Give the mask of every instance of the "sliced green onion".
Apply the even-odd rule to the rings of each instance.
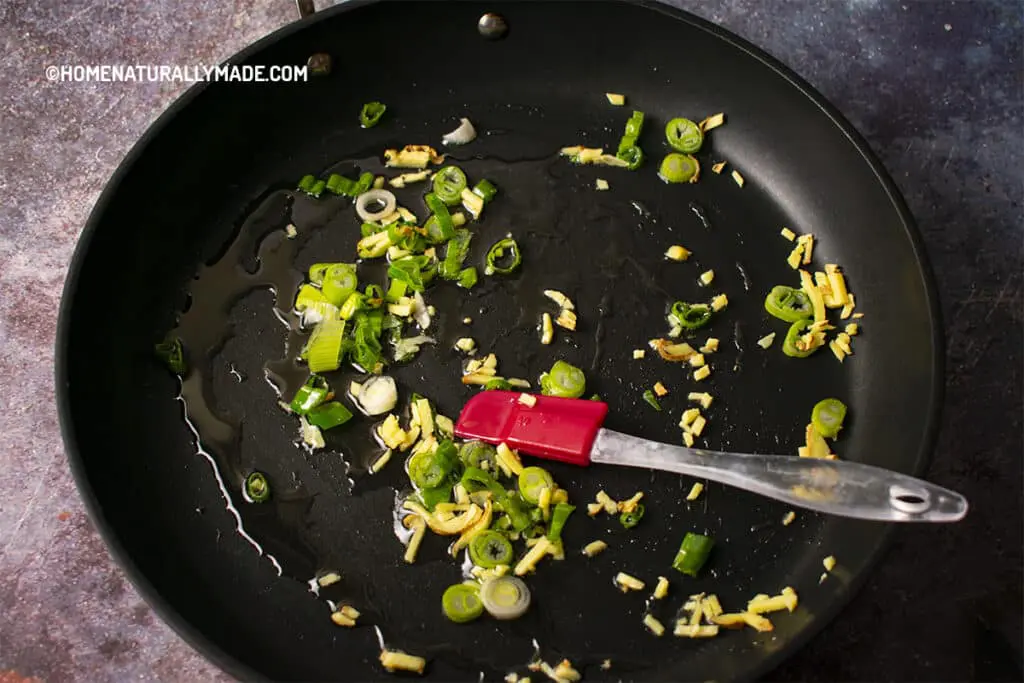
[[[411,481],[418,489],[429,489],[439,487],[452,472],[457,462],[457,451],[452,441],[446,439],[440,443],[435,451],[423,451],[411,457],[408,464],[408,473]]]
[[[344,320],[349,320],[355,317],[356,313],[365,308],[364,303],[364,297],[362,293],[358,292],[352,292],[346,299],[339,312],[340,317]]]
[[[374,223],[365,222],[361,224],[361,237],[366,238],[379,233],[386,232],[386,228]]]
[[[562,531],[569,517],[575,509],[575,506],[565,503],[557,503],[552,512],[552,516],[550,526],[547,533],[547,537],[551,542],[556,543],[561,540]]]
[[[478,273],[476,267],[469,267],[459,271],[458,285],[465,289],[470,289],[476,285],[478,281]]]
[[[256,471],[252,471],[247,477],[245,481],[245,494],[250,501],[256,503],[261,503],[267,501],[270,496],[270,488],[269,483],[266,477],[263,473]]]
[[[317,406],[310,410],[306,415],[307,422],[312,425],[324,430],[328,430],[346,423],[353,417],[352,412],[346,408],[343,404],[337,401],[330,401],[330,402]]]
[[[473,193],[479,196],[484,200],[485,204],[493,200],[499,190],[487,179],[482,179],[473,187]]]
[[[313,374],[319,374],[336,370],[340,367],[343,345],[343,341],[346,325],[344,321],[326,320],[315,326],[306,348],[306,356],[309,369]]]
[[[330,265],[324,272],[321,282],[321,290],[327,301],[336,306],[342,306],[346,300],[356,289],[358,285],[358,279],[355,265],[338,263]]]
[[[495,618],[504,620],[515,619],[521,616],[528,610],[531,600],[530,590],[520,578],[504,576],[487,581],[481,586],[480,596],[485,610]]]
[[[352,361],[367,372],[376,374],[380,371],[382,363],[382,349],[380,338],[382,332],[383,314],[379,309],[374,311],[357,313],[354,319],[355,324],[353,336]]]
[[[385,104],[374,101],[364,104],[361,110],[359,119],[361,127],[365,129],[373,127],[379,123],[387,108]]]
[[[308,192],[308,194],[314,197],[318,198],[323,192],[326,188],[326,181],[322,180],[317,180],[312,187]]]
[[[351,195],[357,182],[338,174],[331,174],[328,178],[326,185],[326,189],[336,195]]]
[[[707,324],[711,320],[712,314],[712,309],[707,304],[691,304],[677,300],[672,306],[668,318],[671,325],[693,330],[700,328]]]
[[[320,285],[328,269],[335,264],[331,263],[317,263],[310,266],[308,273],[308,279],[314,284],[318,286]]]
[[[657,411],[662,411],[662,407],[655,394],[652,390],[646,390],[643,394],[643,400],[650,405]]]
[[[419,256],[410,256],[395,260],[389,265],[388,274],[390,278],[404,282],[412,291],[423,292],[426,284],[430,282],[436,270],[436,262],[424,255]]]
[[[400,299],[405,296],[408,289],[408,284],[402,280],[392,279],[389,284],[388,290],[385,296],[385,300],[390,303],[396,302]]]
[[[454,236],[449,240],[445,257],[439,267],[439,273],[443,279],[454,280],[458,279],[464,262],[468,254],[472,235],[469,230],[460,229],[454,231]]]
[[[472,440],[464,443],[459,451],[459,458],[466,466],[483,469],[484,467],[493,468],[496,461],[496,449],[491,445],[481,441]]]
[[[514,239],[507,237],[494,244],[489,250],[486,257],[486,263],[485,274],[490,275],[495,273],[504,274],[511,274],[520,266],[522,259],[521,253],[518,245]]]
[[[503,378],[495,378],[488,380],[484,386],[484,390],[493,390],[508,391],[512,389],[512,385],[508,381]]]
[[[496,531],[486,530],[474,535],[469,544],[469,555],[475,566],[486,568],[492,568],[497,566],[510,564],[513,558],[513,546],[504,535]]]
[[[298,184],[298,189],[308,194],[312,192],[317,180],[315,176],[307,174],[301,178]]]
[[[155,345],[154,350],[157,357],[174,373],[179,375],[183,375],[187,368],[184,358],[184,350],[180,338],[174,337]]]
[[[714,544],[713,538],[688,531],[673,562],[673,567],[678,571],[692,577],[696,576],[707,560]]]
[[[479,588],[467,583],[461,583],[450,586],[444,593],[442,597],[442,606],[445,616],[451,621],[457,623],[466,623],[474,620],[481,616],[484,610],[484,606],[480,596]]]
[[[572,398],[579,398],[585,391],[585,376],[582,370],[564,361],[559,360],[554,363],[550,371],[543,373],[540,377],[541,390],[544,395]]]
[[[840,400],[833,398],[828,398],[817,403],[812,410],[811,422],[819,434],[828,438],[836,438],[842,428],[847,411],[846,405]]]
[[[465,174],[458,166],[446,166],[436,173],[433,180],[433,187],[434,193],[446,206],[453,206],[460,203],[462,191],[467,188],[467,179]]]
[[[316,375],[311,375],[304,384],[296,393],[290,404],[291,411],[299,415],[306,415],[309,411],[323,403],[327,398],[330,389],[325,379]]]
[[[697,174],[699,167],[697,160],[693,157],[687,154],[670,153],[664,157],[659,170],[659,176],[664,181],[668,183],[681,183],[690,182]]]
[[[785,355],[792,357],[805,358],[811,355],[817,351],[819,347],[814,347],[808,350],[803,350],[797,347],[797,343],[800,339],[809,329],[812,323],[811,319],[805,318],[792,323],[788,331],[784,340],[782,349]]]
[[[534,466],[524,468],[518,477],[518,485],[519,491],[525,501],[534,505],[538,504],[541,493],[546,488],[554,492],[554,482],[552,477],[544,468]]]
[[[803,290],[781,285],[773,287],[765,300],[764,307],[767,312],[773,316],[787,322],[793,323],[804,318],[809,318],[813,316],[813,305],[808,295]]]
[[[357,243],[357,253],[360,258],[377,258],[384,255],[392,244],[387,230],[382,230],[367,235]]]
[[[384,293],[381,286],[374,284],[369,284],[364,291],[364,303],[367,307],[374,308],[379,308],[382,306],[384,299]]]
[[[365,172],[361,174],[352,191],[352,196],[357,196],[370,190],[374,180],[374,174],[369,172]]]
[[[687,118],[674,118],[666,124],[665,132],[667,140],[670,146],[677,151],[689,154],[695,153],[701,148],[703,141],[703,133],[697,124]]]
[[[632,511],[628,512],[623,512],[620,516],[619,520],[621,525],[626,529],[630,529],[638,525],[645,513],[645,507],[642,503],[638,503]]]

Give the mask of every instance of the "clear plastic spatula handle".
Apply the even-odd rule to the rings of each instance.
[[[838,516],[892,522],[956,522],[966,515],[969,505],[963,495],[916,478],[880,468],[848,461],[707,451],[651,441],[602,428],[598,431],[589,455],[591,462],[658,469],[716,481],[800,507]]]

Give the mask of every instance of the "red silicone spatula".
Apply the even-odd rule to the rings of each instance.
[[[785,456],[729,453],[687,448],[644,439],[601,428],[609,407],[603,402],[543,396],[505,391],[484,391],[472,397],[462,410],[454,432],[458,437],[506,445],[533,456],[584,466],[595,463],[658,469],[712,480],[820,512],[861,519],[892,521],[952,522],[964,518],[968,508],[967,500],[957,493],[916,478],[872,466],[846,461]]]

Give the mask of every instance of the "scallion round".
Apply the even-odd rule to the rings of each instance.
[[[355,265],[340,263],[338,264],[330,264],[324,271],[321,277],[321,290],[326,300],[335,306],[341,307],[351,293],[355,291],[358,285],[358,279]]]
[[[515,619],[521,616],[528,610],[531,600],[530,590],[522,580],[515,577],[506,576],[487,581],[481,586],[480,596],[484,609],[495,618],[504,620]]]
[[[491,445],[481,441],[466,441],[459,450],[459,459],[467,466],[476,468],[487,469],[492,468],[496,460],[496,449]]]
[[[485,274],[490,275],[495,273],[502,274],[511,274],[520,266],[522,258],[518,244],[513,238],[507,237],[494,244],[489,250],[486,257],[486,263]]]
[[[678,183],[693,182],[699,172],[699,163],[695,158],[687,154],[671,153],[666,155],[661,164],[659,171],[659,176],[665,183]]]
[[[450,620],[457,623],[464,623],[472,621],[482,615],[484,608],[479,589],[473,586],[464,583],[450,586],[444,593],[442,597],[442,606],[445,616]]]
[[[536,466],[532,466],[523,469],[518,478],[518,487],[523,499],[532,504],[537,506],[542,491],[546,488],[553,491],[554,487],[554,482],[552,477],[545,469]]]
[[[270,495],[270,487],[267,479],[265,475],[258,471],[253,471],[246,477],[244,490],[247,498],[254,503],[262,503],[269,499]]]

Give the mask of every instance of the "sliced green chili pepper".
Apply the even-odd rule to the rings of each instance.
[[[683,183],[691,181],[696,175],[699,169],[699,164],[695,158],[687,154],[670,153],[664,157],[659,170],[659,177],[664,181],[668,183]]]
[[[488,180],[482,179],[473,187],[473,192],[484,199],[485,204],[493,200],[499,190]]]
[[[458,281],[459,286],[466,289],[470,289],[478,283],[478,272],[476,267],[469,267],[460,271]]]
[[[263,473],[256,471],[252,471],[247,477],[245,481],[245,492],[250,501],[256,503],[261,503],[267,501],[270,496],[270,487],[266,477]]]
[[[182,375],[185,373],[187,367],[184,358],[184,350],[180,338],[174,337],[155,345],[154,350],[157,357],[175,374]]]
[[[707,324],[711,319],[712,315],[712,310],[709,305],[701,304],[691,304],[677,300],[672,306],[669,315],[669,320],[670,324],[691,330],[700,328]]]
[[[318,375],[312,374],[303,385],[296,393],[290,404],[290,408],[294,414],[304,415],[321,404],[325,401],[330,390],[326,380]]]
[[[553,492],[554,487],[554,483],[553,479],[549,473],[541,467],[533,466],[524,468],[518,477],[518,489],[524,500],[534,505],[538,504],[541,493],[546,488]]]
[[[645,507],[642,503],[638,503],[632,512],[623,512],[620,516],[619,520],[621,525],[626,529],[630,529],[638,525],[645,513]]]
[[[553,509],[551,521],[547,534],[547,539],[555,543],[561,540],[562,531],[569,517],[575,509],[575,506],[565,503],[557,503]]]
[[[460,229],[454,231],[454,236],[449,240],[445,257],[439,268],[439,273],[443,279],[454,280],[458,279],[464,262],[468,254],[472,236],[469,230]]]
[[[808,330],[812,323],[811,319],[804,318],[797,321],[792,324],[787,332],[782,349],[785,355],[792,357],[803,358],[810,356],[817,351],[819,347],[815,347],[808,350],[802,350],[796,345],[800,339]]]
[[[714,544],[713,538],[688,531],[673,562],[673,567],[678,571],[695,578],[707,560]]]
[[[502,378],[494,378],[486,382],[484,389],[487,390],[497,390],[508,391],[512,389],[512,385],[506,380]]]
[[[674,149],[680,152],[691,154],[699,151],[703,142],[703,133],[697,124],[687,118],[674,118],[666,124],[665,132],[668,143]]]
[[[306,416],[308,423],[324,430],[328,430],[346,423],[353,417],[352,412],[347,409],[343,404],[337,401],[330,401],[330,402],[317,406],[307,412]]]
[[[455,234],[455,228],[448,208],[444,201],[435,193],[428,193],[425,198],[427,206],[437,221],[437,234],[441,237],[441,241],[451,239]]]
[[[331,174],[328,178],[326,185],[326,189],[336,195],[350,195],[355,187],[356,182],[344,176],[337,174]]]
[[[511,274],[520,266],[522,258],[518,244],[511,237],[507,237],[494,244],[487,252],[485,274],[490,275],[495,273],[504,274]]]
[[[495,501],[497,501],[511,520],[513,529],[517,531],[524,531],[532,522],[530,516],[519,496],[510,496],[505,488],[488,473],[478,467],[466,467],[460,482],[469,491],[484,489],[490,490]]]
[[[483,469],[485,466],[491,469],[496,461],[496,449],[491,445],[481,441],[466,441],[459,450],[459,458],[466,466]]]
[[[662,411],[662,407],[655,394],[652,390],[646,390],[643,394],[643,400],[650,405],[657,411]]]
[[[450,480],[437,487],[419,490],[418,495],[424,506],[429,511],[433,511],[438,503],[450,502],[454,485]]]
[[[644,156],[640,147],[635,145],[622,147],[618,151],[616,157],[627,162],[629,170],[635,170],[639,168],[642,163]]]
[[[358,279],[355,265],[339,263],[329,265],[324,272],[321,279],[321,290],[327,301],[336,306],[341,307],[349,296],[355,291],[358,285]]]
[[[411,457],[408,464],[408,471],[411,482],[419,489],[431,489],[440,486],[452,472],[458,460],[458,451],[451,440],[446,439],[440,443],[435,451],[423,451]]]
[[[556,396],[568,398],[579,398],[585,391],[585,376],[582,370],[564,361],[559,360],[554,363],[550,371],[543,373],[540,377],[540,383],[543,395]]]
[[[362,128],[371,128],[379,123],[387,108],[385,104],[374,101],[363,104],[359,119]]]
[[[453,206],[460,203],[462,191],[467,188],[467,179],[465,174],[458,166],[445,166],[433,178],[433,189],[438,198],[448,206]]]
[[[632,138],[634,145],[636,140],[641,134],[645,118],[645,112],[634,110],[631,116],[626,122],[624,134],[623,138]]]
[[[457,623],[465,623],[473,621],[483,614],[484,608],[479,592],[479,588],[465,583],[451,585],[444,593],[442,597],[442,608],[445,615],[450,621]]]
[[[834,398],[828,398],[817,403],[812,410],[811,421],[818,433],[827,438],[836,438],[841,430],[848,409],[843,402]]]
[[[808,295],[803,290],[782,285],[773,287],[765,300],[764,307],[769,314],[784,321],[792,323],[805,318],[813,317],[813,305]]]
[[[471,559],[476,566],[487,568],[510,564],[513,558],[513,546],[504,535],[496,531],[486,530],[474,535],[469,545],[469,554]]]

